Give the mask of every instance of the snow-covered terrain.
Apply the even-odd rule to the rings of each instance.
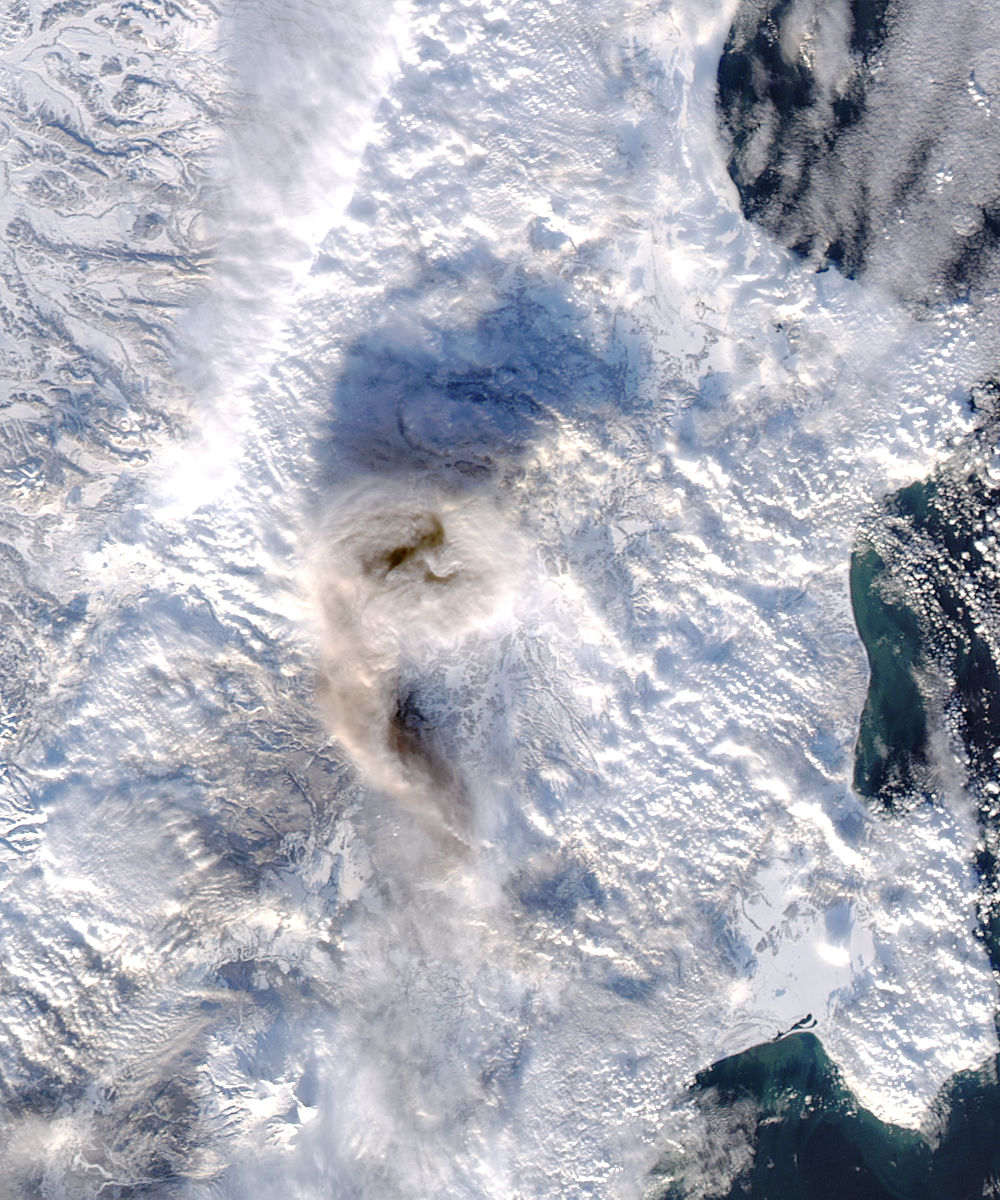
[[[716,126],[715,75],[733,6],[455,0],[421,3],[10,3],[2,25],[2,340],[3,780],[0,897],[0,1193],[17,1197],[435,1197],[638,1197],[663,1145],[697,1135],[679,1097],[697,1070],[813,1015],[817,1034],[863,1103],[892,1121],[916,1126],[943,1080],[996,1052],[993,981],[976,930],[975,825],[960,750],[941,729],[932,739],[939,798],[896,824],[875,820],[850,788],[868,667],[852,618],[847,574],[855,532],[887,490],[926,474],[971,427],[964,391],[992,366],[993,346],[973,305],[914,317],[878,286],[814,271],[743,219]]]

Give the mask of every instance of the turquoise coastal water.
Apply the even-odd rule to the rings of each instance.
[[[983,190],[971,168],[948,193],[933,170],[945,144],[975,143],[974,120],[960,100],[970,77],[967,54],[923,70],[920,6],[861,0],[823,7],[804,24],[800,5],[744,0],[731,29],[718,71],[717,113],[744,214],[819,271],[834,267],[848,277],[887,288],[917,318],[944,318],[954,302],[975,307],[995,292],[998,232],[993,178]],[[998,591],[996,519],[1000,498],[997,387],[992,382],[969,387],[974,430],[934,474],[888,496],[859,532],[850,565],[850,595],[857,630],[867,652],[870,677],[855,749],[853,787],[875,819],[901,824],[920,805],[972,802],[979,830],[972,859],[979,882],[977,933],[996,976],[1000,975],[1000,680],[996,638]],[[697,1075],[688,1095],[713,1128],[741,1131],[746,1153],[727,1174],[664,1159],[659,1167],[662,1200],[696,1196],[732,1200],[956,1200],[1000,1194],[1000,1097],[996,1057],[953,1077],[939,1093],[920,1133],[886,1124],[859,1105],[815,1034],[798,1032],[716,1063]],[[970,50],[996,39],[985,16],[972,16]],[[957,227],[948,215],[961,194],[975,204],[976,220]],[[961,764],[947,786],[941,777],[942,746]],[[937,94],[921,91],[925,77]],[[922,231],[909,241],[906,226]]]
[[[995,591],[984,533],[995,505],[991,478],[981,471],[983,440],[976,437],[931,479],[915,483],[890,496],[862,533],[851,560],[850,581],[854,617],[869,658],[870,680],[855,752],[854,788],[884,820],[903,821],[916,804],[938,802],[928,747],[928,726],[947,707],[966,750],[981,837],[975,863],[980,882],[979,934],[996,973],[1000,968],[994,755],[999,745],[1000,679],[981,625],[981,614]],[[717,1062],[697,1075],[688,1095],[708,1117],[736,1116],[748,1145],[747,1163],[723,1190],[705,1192],[702,1175],[681,1161],[664,1159],[654,1173],[665,1180],[656,1200],[962,1200],[1000,1194],[1000,1089],[997,1057],[952,1077],[934,1100],[922,1133],[885,1123],[859,1104],[815,1034],[798,1031]],[[936,713],[921,680],[934,678]]]
[[[869,656],[870,680],[855,756],[854,786],[861,795],[878,798],[890,809],[913,791],[925,757],[927,733],[925,704],[913,672],[921,657],[921,630],[916,616],[906,605],[889,597],[879,585],[886,577],[886,562],[870,543],[858,547],[852,556],[850,577],[852,605],[857,626]]]
[[[746,1124],[754,1145],[752,1160],[725,1192],[712,1193],[712,1200],[953,1200],[994,1195],[1000,1183],[1000,1090],[997,1086],[997,1060],[989,1059],[981,1068],[956,1075],[939,1094],[934,1111],[935,1131],[926,1135],[883,1122],[859,1105],[815,1035],[796,1033],[718,1062],[697,1076],[691,1092],[696,1103],[705,1110],[750,1105]],[[706,1193],[689,1190],[682,1165],[664,1161],[657,1171],[672,1178],[657,1195],[659,1200],[678,1200]]]

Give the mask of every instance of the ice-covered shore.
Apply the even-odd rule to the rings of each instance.
[[[856,527],[886,490],[925,473],[970,423],[962,394],[988,357],[974,312],[917,321],[876,288],[813,272],[742,219],[715,124],[715,71],[731,15],[693,6],[402,4],[352,10],[301,1],[281,5],[28,7],[4,34],[3,464],[4,666],[3,951],[0,1172],[15,1196],[373,1196],[633,1196],[656,1157],[673,1102],[696,1071],[813,1013],[825,1049],[876,1113],[913,1125],[945,1077],[995,1051],[993,982],[975,928],[974,826],[955,749],[941,737],[937,766],[949,799],[896,828],[874,822],[849,788],[867,664],[852,621],[846,573]]]

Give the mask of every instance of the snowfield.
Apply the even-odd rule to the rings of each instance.
[[[851,615],[847,572],[856,531],[886,491],[926,474],[971,427],[964,393],[993,360],[982,316],[971,306],[915,318],[884,289],[813,271],[743,219],[717,134],[714,75],[734,6],[463,2],[41,5],[30,0],[3,21],[0,488],[3,587],[0,1025],[0,1188],[14,1198],[474,1198],[638,1197],[663,1145],[699,1138],[681,1096],[696,1071],[812,1016],[823,1047],[878,1116],[916,1127],[944,1079],[996,1052],[994,984],[976,930],[975,826],[960,748],[934,734],[937,799],[899,823],[875,819],[850,788],[868,667]]]

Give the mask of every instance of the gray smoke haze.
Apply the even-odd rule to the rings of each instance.
[[[492,698],[475,691],[477,663],[494,652],[500,639],[511,628],[516,601],[525,592],[526,554],[496,501],[480,494],[450,493],[420,478],[383,480],[373,477],[336,496],[320,533],[314,568],[323,621],[320,703],[331,730],[368,785],[419,815],[435,835],[469,848],[489,825],[482,792],[489,793],[491,729],[481,727]]]

